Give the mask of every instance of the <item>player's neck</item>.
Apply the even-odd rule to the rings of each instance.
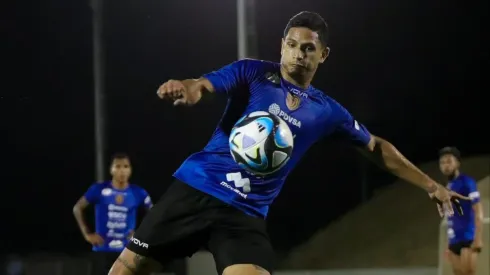
[[[459,169],[458,171],[457,169],[454,174],[448,177],[449,180],[453,180],[459,177],[460,173]]]
[[[306,89],[309,87],[313,78],[314,72],[310,74],[294,76],[289,75],[283,67],[281,66],[281,77],[290,83],[301,88]]]
[[[128,187],[129,183],[128,181],[118,181],[113,179],[112,182],[112,186],[116,189],[124,189]]]

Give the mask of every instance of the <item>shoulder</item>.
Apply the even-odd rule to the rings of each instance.
[[[263,60],[249,58],[245,58],[237,61],[235,63],[251,68],[265,70],[263,71],[270,70],[278,70],[280,67],[279,63]]]
[[[97,182],[95,183],[94,183],[90,186],[85,194],[85,197],[90,199],[93,200],[99,196],[107,196],[111,194],[112,193],[112,189],[109,182]]]
[[[268,78],[272,78],[275,76],[280,80],[280,65],[277,63],[269,61],[254,59],[247,58],[234,62],[248,75],[256,78],[261,77]]]
[[[147,192],[144,188],[136,184],[130,184],[130,188],[132,192],[140,194],[146,194]]]
[[[474,180],[475,179],[465,174],[461,174],[461,176],[462,182],[472,184],[476,183],[476,181]]]
[[[102,182],[95,182],[91,184],[90,188],[93,189],[99,189],[101,190],[107,188],[111,188],[111,186],[110,182],[104,181]]]
[[[334,119],[343,119],[349,117],[350,115],[346,108],[341,104],[330,96],[325,93],[322,91],[313,87],[311,93],[313,97],[311,98],[314,98],[319,101],[319,102],[323,107],[330,117]]]

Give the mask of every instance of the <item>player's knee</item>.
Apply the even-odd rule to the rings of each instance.
[[[155,262],[150,259],[135,253],[127,249],[124,249],[109,271],[108,275],[144,275],[148,274],[155,269]]]
[[[259,266],[251,264],[235,264],[237,265],[232,265],[225,268],[222,274],[223,275],[271,275],[270,272]]]
[[[475,275],[476,273],[476,268],[473,266],[465,266],[461,268],[461,274],[466,275]]]

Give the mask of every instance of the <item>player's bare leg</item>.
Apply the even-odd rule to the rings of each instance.
[[[461,264],[461,260],[460,256],[455,254],[451,251],[449,251],[448,254],[448,258],[450,263],[452,267],[453,273],[455,275],[465,275],[463,272],[463,270]]]
[[[125,248],[121,254],[118,258],[114,263],[108,274],[109,275],[148,275],[152,272],[157,270],[160,265],[153,260],[135,253]]]
[[[478,253],[474,252],[471,248],[463,248],[461,252],[460,261],[461,259],[461,265],[462,271],[464,275],[474,275],[476,274],[477,260]]]
[[[259,266],[250,264],[235,264],[237,265],[232,265],[225,268],[222,274],[223,275],[271,275],[268,271],[264,269]]]

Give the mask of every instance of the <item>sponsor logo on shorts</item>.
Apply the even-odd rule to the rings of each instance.
[[[142,242],[139,240],[133,237],[131,237],[130,241],[139,246],[140,247],[148,249],[149,247],[147,243]]]

